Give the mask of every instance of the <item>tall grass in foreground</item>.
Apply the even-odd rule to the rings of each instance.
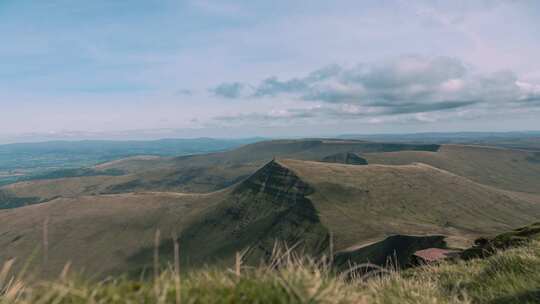
[[[72,274],[65,269],[56,280],[28,284],[21,278],[10,274],[11,262],[6,263],[0,271],[0,304],[44,303],[69,304],[86,303],[274,303],[486,303],[540,303],[540,242],[534,242],[524,247],[501,252],[484,260],[475,260],[422,267],[402,272],[391,270],[382,275],[363,278],[338,275],[332,272],[327,262],[315,260],[290,254],[278,255],[270,264],[252,268],[244,266],[238,261],[229,270],[207,269],[184,274],[180,281],[178,266],[173,265],[161,272],[155,280],[136,280],[121,277],[98,282],[91,282]]]

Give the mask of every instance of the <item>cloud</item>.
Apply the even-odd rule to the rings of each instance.
[[[394,115],[452,110],[479,105],[498,106],[513,106],[524,103],[533,104],[540,96],[539,86],[518,81],[517,75],[510,71],[502,71],[491,73],[478,73],[471,67],[456,58],[444,57],[403,56],[388,61],[370,64],[360,64],[350,67],[331,65],[315,71],[303,77],[281,80],[274,76],[265,79],[255,86],[237,83],[234,86],[223,84],[223,88],[228,98],[240,97],[240,88],[253,87],[251,97],[255,98],[266,97],[288,97],[298,100],[317,102],[325,104],[338,104],[359,105],[370,110],[369,115]]]
[[[241,97],[243,91],[245,87],[245,85],[241,83],[237,82],[232,82],[234,83],[223,83],[214,88],[210,89],[210,90],[214,95],[226,98],[232,99]]]
[[[507,115],[520,115],[540,107],[540,85],[522,81],[511,71],[500,71],[489,73],[481,73],[458,59],[449,57],[404,56],[387,61],[369,64],[359,64],[352,66],[329,65],[300,77],[281,79],[275,76],[266,78],[256,85],[237,83],[235,87],[246,89],[241,93],[229,94],[229,98],[257,99],[265,97],[262,103],[274,102],[274,108],[249,113],[243,112],[215,117],[214,121],[228,125],[315,125],[348,121],[356,121],[370,124],[393,123],[432,123],[437,121],[468,120],[484,117],[503,117]]]
[[[520,100],[524,105],[529,106],[540,106],[540,85],[523,82],[517,81],[519,82],[515,82],[520,89],[523,94],[522,98]]]
[[[258,97],[269,96],[274,96],[279,94],[288,93],[295,93],[304,91],[309,89],[309,84],[305,80],[301,79],[293,79],[285,81],[281,81],[276,78],[278,77],[272,77],[264,80],[256,89],[254,96]]]
[[[409,123],[413,122],[418,123],[435,122],[441,118],[437,115],[431,115],[428,113],[418,113],[411,115],[400,116],[396,115],[385,115],[384,111],[374,111],[358,106],[341,104],[343,105],[328,105],[305,108],[294,108],[282,110],[275,110],[264,113],[257,112],[245,113],[240,113],[214,117],[214,123],[221,126],[238,126],[253,125],[270,127],[275,126],[317,126],[340,123],[348,121],[361,121],[368,124],[399,123]]]
[[[176,91],[176,95],[185,96],[192,96],[194,92],[192,90],[188,89],[180,89]]]

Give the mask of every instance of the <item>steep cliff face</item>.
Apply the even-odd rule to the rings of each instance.
[[[37,197],[20,197],[13,194],[6,190],[4,190],[0,189],[0,209],[9,209],[16,208],[32,204],[39,203],[41,198]]]
[[[284,203],[292,204],[304,200],[306,196],[314,191],[308,184],[303,181],[293,172],[274,160],[267,164],[250,177],[235,188],[233,192],[234,195],[243,195],[247,194],[254,195],[265,195],[271,197],[275,203]]]
[[[339,153],[330,155],[323,158],[321,162],[337,163],[355,165],[366,165],[368,164],[367,160],[361,157],[354,153],[348,152],[342,152],[344,153]]]
[[[328,241],[328,231],[321,223],[316,210],[311,202],[306,196],[314,190],[289,169],[273,160],[235,188],[227,199],[204,215],[200,220],[192,224],[182,234],[181,243],[191,252],[190,262],[207,261],[209,256],[214,259],[231,257],[233,253],[249,247],[250,251],[245,258],[249,261],[254,262],[269,258],[276,241],[282,242],[315,255],[322,252],[326,249]]]
[[[390,236],[383,240],[354,250],[346,251],[336,254],[334,261],[335,266],[340,270],[346,270],[352,265],[357,265],[367,263],[383,266],[405,267],[409,265],[412,256],[416,251],[429,248],[446,248],[445,237],[441,235],[421,236],[399,235]]]

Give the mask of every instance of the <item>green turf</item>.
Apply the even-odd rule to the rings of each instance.
[[[540,299],[538,288],[540,284],[540,242],[534,241],[523,246],[498,253],[484,260],[459,261],[415,268],[402,272],[383,268],[376,274],[348,278],[336,273],[323,262],[292,255],[275,255],[284,261],[279,267],[269,264],[253,268],[243,266],[241,262],[230,266],[226,271],[208,268],[178,275],[175,265],[154,277],[142,280],[119,277],[102,281],[94,281],[69,272],[68,268],[55,279],[47,281],[33,281],[31,277],[12,273],[7,262],[0,273],[0,304],[54,303],[59,304],[106,303],[324,303],[379,303],[431,304],[446,303],[462,304],[469,303],[538,303]]]

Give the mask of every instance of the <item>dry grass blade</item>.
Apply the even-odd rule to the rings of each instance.
[[[157,229],[155,234],[154,241],[154,271],[154,287],[156,295],[157,296],[158,296],[160,289],[160,279],[159,274],[160,276],[159,269],[159,255],[160,235],[160,231],[161,230]]]
[[[248,247],[239,252],[236,252],[235,257],[235,267],[234,272],[237,278],[238,276],[238,279],[241,275],[241,271],[243,267],[244,259],[244,258],[251,249],[251,247]]]
[[[334,261],[334,238],[333,233],[330,229],[329,234],[329,243],[330,265],[333,265]]]
[[[235,273],[237,277],[240,277],[241,275],[241,268],[242,260],[241,256],[239,252],[236,252],[235,257]]]
[[[381,274],[385,273],[388,274],[393,273],[393,271],[372,263],[361,263],[363,264],[358,264],[350,267],[345,271],[340,274],[340,279],[344,280],[348,277],[353,276],[361,281],[365,280],[370,277],[376,274]],[[365,269],[364,274],[358,278],[357,272],[362,269]]]
[[[64,265],[64,266],[60,275],[60,280],[62,281],[66,281],[67,279],[68,274],[71,267],[71,260]]]
[[[277,268],[281,265],[292,265],[293,256],[292,252],[302,243],[298,242],[294,244],[290,247],[288,247],[287,244],[282,245],[285,247],[285,251],[281,252],[283,251],[278,247],[272,254],[274,254],[271,256],[269,265],[266,268],[271,271],[271,270],[275,270]],[[282,262],[286,260],[286,263]]]
[[[3,288],[4,284],[6,281],[8,277],[10,271],[15,261],[15,259],[11,259],[4,263],[4,264],[1,271],[0,272],[0,292]]]
[[[181,290],[180,269],[180,257],[178,237],[177,238],[176,233],[173,233],[172,238],[173,238],[174,252],[174,270],[175,292],[175,296],[176,304],[180,304],[181,302]]]
[[[49,253],[48,255],[49,241],[49,236],[48,238],[49,232],[49,217],[46,217],[46,218],[43,223],[43,267],[45,268],[48,263]]]
[[[8,285],[7,289],[5,292],[3,297],[7,300],[7,303],[11,303],[16,301],[16,300],[22,292],[24,288],[24,283],[18,280],[13,283]]]

